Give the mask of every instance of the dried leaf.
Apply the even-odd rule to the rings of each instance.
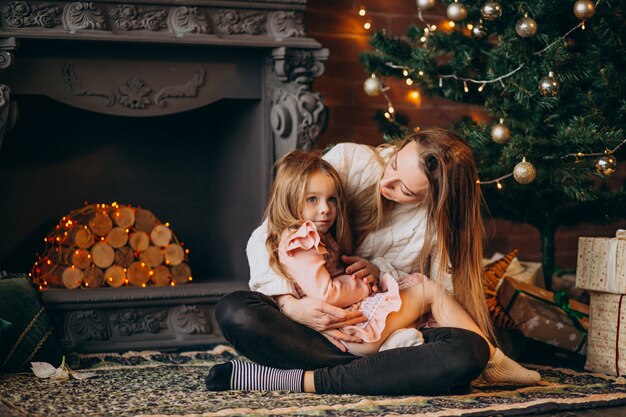
[[[69,380],[69,372],[64,368],[66,367],[60,367],[55,370],[54,374],[50,376],[50,381],[53,382],[60,382]]]
[[[70,374],[74,379],[81,380],[93,377],[97,375],[96,373],[88,372],[81,372],[71,371],[70,369]]]
[[[31,368],[33,372],[37,377],[42,378],[48,378],[52,376],[57,370],[54,366],[48,363],[44,362],[31,362]]]

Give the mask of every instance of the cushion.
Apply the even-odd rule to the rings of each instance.
[[[0,371],[18,371],[26,369],[31,361],[43,361],[51,363],[56,366],[60,364],[63,354],[60,342],[54,333],[53,322],[42,305],[38,293],[26,277],[0,279],[0,316],[3,322],[0,332]]]

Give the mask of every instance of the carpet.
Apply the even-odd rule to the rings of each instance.
[[[93,354],[80,356],[81,368],[98,373],[94,378],[55,383],[35,377],[32,373],[9,374],[0,377],[0,415],[43,417],[96,416],[186,416],[210,417],[217,416],[391,416],[414,415],[445,416],[481,416],[494,415],[507,416],[622,405],[626,403],[626,379],[540,366],[532,367],[541,373],[544,380],[540,386],[522,388],[476,383],[472,394],[455,396],[406,396],[400,397],[344,395],[323,395],[277,392],[237,392],[211,393],[204,389],[204,378],[212,364],[239,357],[231,347],[220,345],[211,350],[199,352],[167,353],[149,351],[120,354]]]

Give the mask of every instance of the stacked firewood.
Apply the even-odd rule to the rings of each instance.
[[[114,204],[92,204],[73,211],[63,217],[55,228],[44,239],[46,246],[43,255],[39,256],[32,269],[31,276],[41,289],[50,286],[74,289],[79,287],[92,288],[104,286],[119,287],[125,285],[144,287],[151,285],[161,286],[183,284],[192,280],[190,267],[188,265],[188,252],[178,240],[167,223],[163,224],[149,210]]]

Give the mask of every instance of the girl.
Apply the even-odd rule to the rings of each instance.
[[[297,298],[306,297],[316,298],[338,307],[358,308],[367,319],[364,323],[341,327],[341,331],[359,339],[363,343],[343,342],[349,352],[361,356],[377,352],[392,332],[409,326],[429,310],[441,325],[468,329],[480,335],[489,343],[485,335],[458,303],[439,286],[419,274],[406,275],[400,282],[401,291],[391,275],[383,274],[379,283],[383,292],[372,292],[369,284],[364,280],[343,274],[343,267],[339,261],[339,253],[351,253],[351,235],[346,216],[347,212],[344,191],[340,177],[332,166],[315,154],[295,151],[281,159],[277,164],[276,178],[266,213],[267,235],[266,243],[270,266],[285,279],[293,283]],[[211,390],[240,389],[289,389],[298,391],[315,392],[314,373],[297,370],[282,371],[241,362],[232,361],[213,368],[206,379],[207,388]],[[488,372],[487,379],[503,382],[534,383],[540,379],[536,372],[527,370],[508,358],[489,344],[492,356],[499,355],[498,366]],[[404,331],[402,337],[409,333],[412,339],[411,345],[421,344],[420,333],[413,329]],[[423,185],[413,181],[411,191],[416,195],[423,191]]]

